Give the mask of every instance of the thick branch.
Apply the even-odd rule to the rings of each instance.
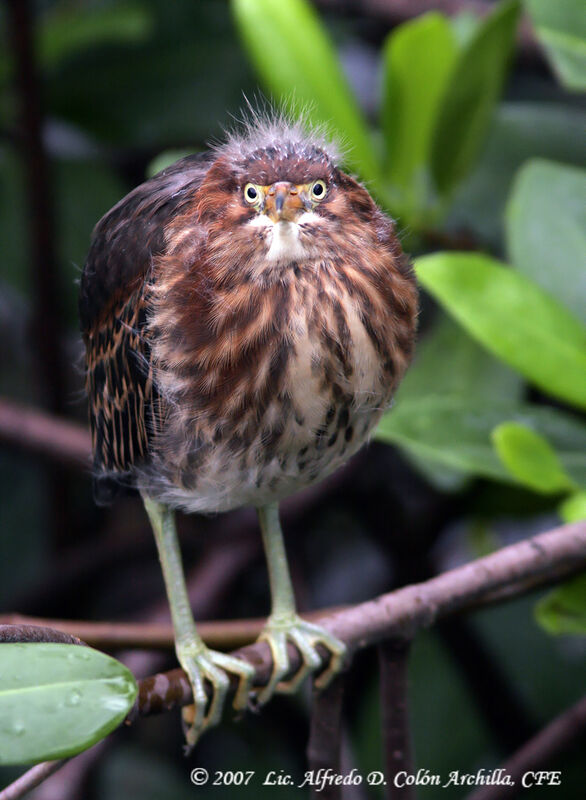
[[[523,775],[532,770],[541,770],[556,756],[586,733],[586,695],[580,701],[557,717],[530,740],[502,765],[505,774],[510,776],[514,785],[510,786],[500,785],[484,786],[470,794],[466,800],[504,800],[515,796],[523,791],[522,780]]]
[[[533,587],[548,583],[552,571],[559,575],[570,574],[586,567],[586,522],[580,522],[558,528],[500,550],[488,556],[447,572],[428,581],[406,587],[350,608],[319,617],[318,622],[347,644],[351,652],[390,638],[412,638],[416,631],[430,626],[439,618],[481,605],[484,600],[494,601],[507,586],[507,597],[512,597],[516,586],[520,594],[528,583]],[[185,672],[178,669],[164,674],[155,675],[140,682],[139,698],[133,715],[155,713],[193,701]],[[256,671],[254,686],[263,686],[267,684],[272,668],[270,649],[264,641],[240,649],[233,654],[251,663]],[[300,667],[300,655],[291,644],[288,649],[292,675]]]

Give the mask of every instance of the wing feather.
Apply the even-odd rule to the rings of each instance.
[[[150,447],[162,414],[161,401],[153,381],[151,355],[146,326],[150,304],[149,281],[153,259],[166,251],[165,233],[167,225],[190,199],[199,186],[209,165],[209,156],[202,154],[182,159],[132,191],[107,213],[95,227],[89,252],[81,279],[79,308],[82,333],[86,348],[86,383],[98,494],[109,496],[112,486],[106,480],[106,492],[99,490],[100,477],[132,473],[133,467],[148,461]]]

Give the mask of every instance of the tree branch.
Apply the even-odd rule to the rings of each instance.
[[[586,734],[586,695],[580,701],[557,717],[532,738],[504,763],[500,766],[515,784],[511,786],[501,785],[484,786],[468,795],[467,800],[503,800],[514,797],[523,790],[522,777],[527,772],[540,769],[580,737]]]
[[[415,800],[415,788],[409,785],[395,786],[394,779],[398,772],[403,771],[409,774],[413,772],[412,750],[407,699],[408,695],[407,685],[408,661],[411,642],[407,640],[390,639],[378,645],[379,659],[381,708],[385,774],[387,782],[385,796],[389,800]]]
[[[419,629],[430,627],[438,619],[471,608],[478,608],[484,601],[493,602],[503,588],[508,587],[507,597],[512,597],[516,586],[520,594],[529,582],[532,588],[548,583],[552,569],[559,575],[572,574],[586,567],[586,521],[563,526],[502,549],[490,555],[444,573],[428,581],[408,586],[353,607],[314,618],[320,624],[347,644],[350,652],[392,638],[412,638]],[[178,669],[150,677],[140,682],[139,697],[131,716],[155,713],[192,702],[191,690],[185,672]],[[270,650],[265,642],[256,642],[232,653],[255,666],[254,686],[265,686],[273,669]],[[300,666],[300,654],[293,645],[288,645],[291,676]],[[323,651],[324,664],[328,654]]]
[[[0,441],[15,447],[77,467],[81,465],[88,468],[91,463],[91,445],[89,432],[81,425],[52,416],[36,409],[26,407],[5,399],[0,399]]]
[[[44,762],[36,765],[23,774],[4,789],[0,791],[0,800],[16,800],[23,797],[60,769],[69,759],[62,759],[60,760]]]

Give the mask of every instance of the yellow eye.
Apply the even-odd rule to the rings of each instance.
[[[254,205],[258,203],[261,197],[261,193],[258,187],[251,183],[248,183],[244,188],[244,197],[247,203]]]
[[[311,185],[310,189],[310,193],[312,200],[320,202],[324,198],[326,194],[327,188],[325,181],[321,180],[317,180]]]

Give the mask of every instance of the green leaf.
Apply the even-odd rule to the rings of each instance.
[[[382,123],[385,138],[388,179],[400,190],[411,208],[420,206],[424,203],[426,174],[432,134],[442,97],[457,56],[457,43],[449,22],[442,14],[431,12],[399,26],[388,36],[384,48]]]
[[[347,161],[364,179],[380,181],[380,171],[367,128],[355,98],[345,78],[332,43],[311,4],[304,0],[232,0],[232,8],[242,39],[263,83],[279,102],[295,112],[307,111],[312,123],[324,125],[341,143],[349,145]]]
[[[490,403],[515,403],[520,401],[523,383],[521,377],[478,345],[465,331],[446,315],[441,314],[439,319],[418,345],[414,361],[402,382],[396,396],[394,408],[400,408],[414,400],[431,395],[443,395],[463,399],[470,407],[475,404],[486,405]],[[470,480],[469,475],[437,463],[408,451],[407,457],[429,482],[441,491],[458,491]],[[455,440],[461,439],[458,430],[453,430]],[[456,417],[454,424],[459,425]]]
[[[546,392],[586,409],[586,329],[562,306],[539,287],[520,274],[483,255],[471,253],[438,253],[417,259],[415,266],[417,275],[421,283],[471,335],[475,337],[481,344]]]
[[[548,594],[537,603],[535,613],[538,623],[548,632],[554,634],[573,634],[582,635],[586,634],[586,573],[580,575],[565,583]]]
[[[441,111],[435,132],[431,155],[431,168],[436,185],[441,194],[447,194],[471,169],[484,142],[495,105],[501,93],[514,44],[514,37],[520,9],[518,0],[499,4],[494,12],[484,21],[463,51],[452,73],[450,84],[441,104]]]
[[[564,522],[568,523],[586,520],[586,492],[581,491],[571,495],[563,501],[558,510]]]
[[[133,704],[137,691],[136,681],[128,669],[118,661],[98,651],[81,646],[49,643],[0,644],[0,764],[22,764],[68,757],[89,747],[102,739],[122,722]]]
[[[519,482],[540,493],[558,493],[562,491],[575,488],[574,484],[564,471],[555,452],[544,437],[523,425],[513,422],[505,422],[496,427],[492,433],[492,439],[499,457],[507,469]]]
[[[586,170],[536,159],[526,163],[518,173],[506,211],[507,234],[509,258],[516,267],[563,303],[586,324]]]
[[[542,43],[561,82],[569,89],[586,90],[586,17],[583,0],[525,0],[525,5],[533,23],[538,38]]]
[[[586,480],[586,428],[572,416],[553,409],[532,405],[500,404],[484,405],[475,401],[471,403],[466,397],[428,395],[401,403],[382,417],[376,432],[377,439],[399,446],[419,458],[423,458],[443,467],[512,484],[516,480],[499,459],[491,443],[491,434],[494,428],[505,421],[515,421],[544,435],[554,447],[564,469],[576,484],[583,485]]]

